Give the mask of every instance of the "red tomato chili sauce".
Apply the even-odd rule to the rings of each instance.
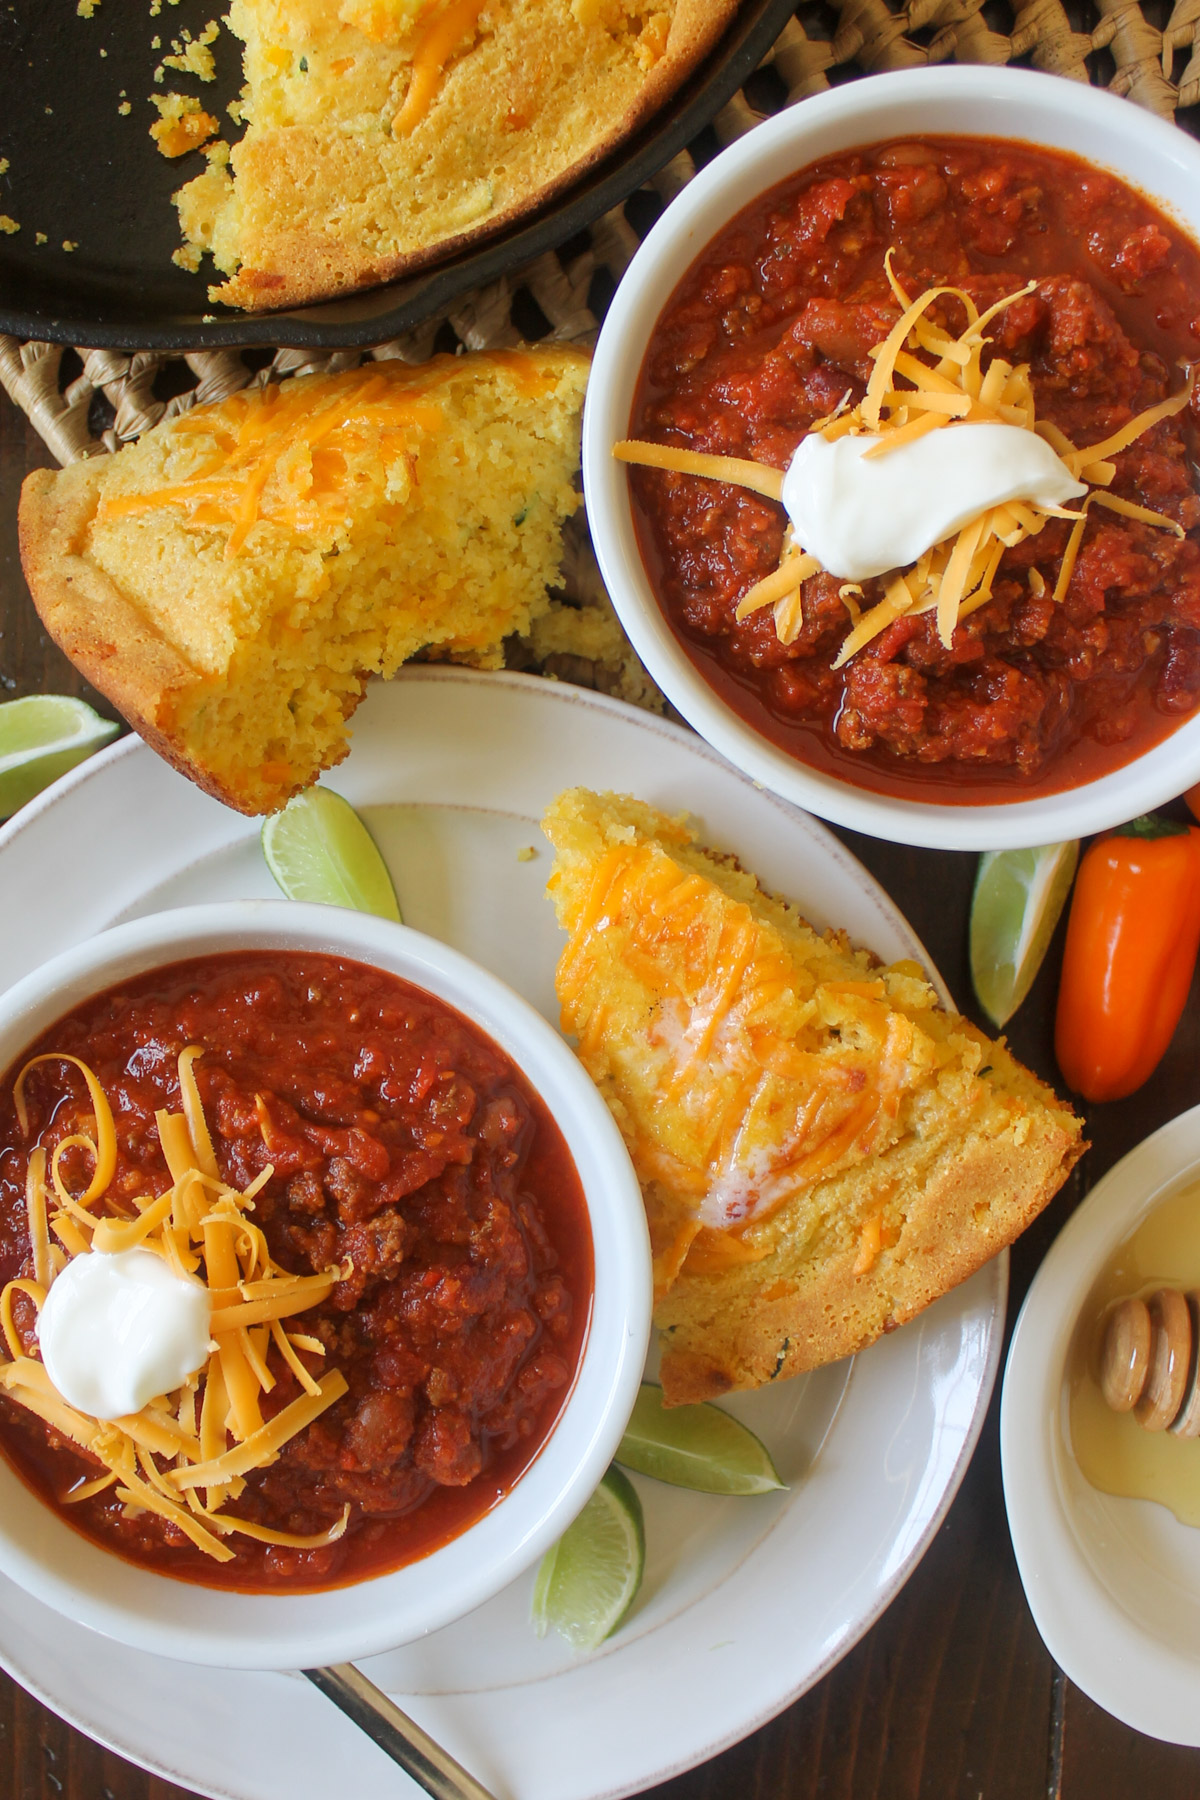
[[[1084,448],[1183,386],[1183,364],[1200,357],[1200,251],[1133,189],[1069,156],[998,140],[935,138],[882,144],[817,163],[744,210],[698,257],[661,316],[650,342],[631,421],[631,436],[786,466],[804,433],[849,393],[861,400],[872,366],[867,356],[900,316],[883,271],[886,251],[910,295],[942,283],[962,287],[981,309],[1037,277],[1039,287],[992,322],[992,353],[1030,366],[1037,411]],[[1057,521],[1005,554],[990,602],[958,624],[950,651],[939,642],[934,613],[900,619],[836,673],[829,668],[850,626],[837,577],[819,573],[803,586],[804,629],[790,646],[778,642],[770,606],[736,622],[736,602],[778,563],[786,515],[768,499],[710,480],[638,468],[632,478],[643,553],[667,618],[696,667],[746,721],[798,758],[864,787],[919,798],[940,777],[943,800],[1011,799],[1014,778],[1024,793],[1059,791],[1120,765],[1169,732],[1200,702],[1200,544],[1095,507],[1063,603],[1051,599],[1070,525]],[[1164,514],[1192,533],[1200,519],[1192,472],[1196,403],[1119,454],[1113,492]],[[948,299],[931,315],[955,333],[967,323],[961,304]],[[863,610],[883,597],[883,580],[864,584]]]
[[[545,1442],[567,1397],[586,1337],[593,1277],[591,1236],[580,1181],[566,1144],[543,1103],[499,1046],[450,1007],[393,975],[331,957],[281,951],[205,957],[143,976],[87,1002],[65,1017],[29,1051],[69,1052],[90,1064],[112,1104],[120,1152],[110,1198],[158,1195],[172,1185],[155,1130],[155,1109],[180,1109],[177,1056],[189,1043],[204,1046],[194,1067],[222,1178],[241,1191],[270,1162],[275,1174],[253,1203],[273,1258],[289,1272],[308,1275],[351,1260],[354,1268],[323,1303],[289,1321],[324,1344],[326,1356],[300,1353],[314,1375],[340,1368],[350,1390],[249,1480],[229,1512],[290,1533],[319,1534],[352,1507],[345,1537],[305,1551],[228,1537],[236,1559],[217,1564],[159,1515],[129,1516],[111,1491],[62,1509],[62,1516],[107,1548],[173,1575],[243,1590],[330,1587],[400,1566],[447,1542],[480,1517],[511,1487]],[[88,1128],[92,1110],[81,1076],[58,1061],[32,1070],[26,1085],[32,1136],[23,1140],[12,1106],[13,1069],[0,1092],[0,1283],[32,1270],[24,1197],[28,1146]],[[7,1398],[0,1407],[0,1447],[25,1479],[52,1504],[96,1469],[87,1457]],[[302,1391],[272,1343],[267,1364],[276,1384],[261,1400],[266,1420]],[[33,1314],[13,1311],[32,1342]]]

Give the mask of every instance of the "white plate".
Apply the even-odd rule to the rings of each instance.
[[[1001,1259],[858,1360],[729,1403],[771,1447],[789,1491],[757,1499],[714,1499],[638,1479],[648,1526],[646,1580],[633,1617],[600,1653],[577,1660],[556,1639],[536,1640],[528,1623],[530,1576],[474,1614],[418,1644],[366,1662],[365,1670],[500,1796],[532,1800],[594,1800],[634,1792],[699,1763],[773,1717],[843,1656],[892,1599],[935,1533],[971,1456],[995,1376],[1008,1268]],[[815,924],[839,924],[888,960],[926,954],[885,894],[837,841],[812,819],[755,787],[691,734],[604,697],[532,678],[419,667],[372,691],[355,719],[354,752],[328,781],[364,811],[393,869],[406,921],[472,954],[556,1020],[553,974],[561,939],[542,891],[550,859],[536,822],[549,799],[572,783],[634,792],[668,810],[696,813],[710,841],[736,852],[769,886],[797,900]],[[406,1785],[391,1763],[297,1675],[241,1675],[149,1658],[104,1641],[0,1581],[0,1661],[23,1685],[82,1730],[159,1775],[226,1800],[327,1800],[331,1792],[384,1800]],[[132,738],[73,772],[0,833],[0,988],[63,947],[124,917],[189,902],[273,893],[253,824],[203,795]]]
[[[1071,1338],[1092,1285],[1119,1244],[1169,1195],[1200,1175],[1200,1113],[1198,1106],[1159,1129],[1109,1171],[1061,1231],[1029,1291],[1014,1334],[1005,1375],[1001,1414],[1001,1444],[1006,1505],[1018,1566],[1033,1616],[1048,1649],[1068,1677],[1106,1711],[1136,1730],[1172,1743],[1200,1747],[1200,1530],[1180,1523],[1163,1505],[1101,1493],[1086,1480],[1070,1450],[1066,1364]]]

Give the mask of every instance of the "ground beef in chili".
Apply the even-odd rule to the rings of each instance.
[[[340,1368],[350,1392],[285,1448],[274,1466],[255,1472],[229,1511],[288,1532],[319,1533],[352,1505],[347,1535],[326,1548],[299,1550],[229,1538],[235,1561],[219,1565],[195,1550],[170,1522],[148,1513],[131,1517],[109,1491],[64,1511],[71,1523],[119,1553],[188,1578],[246,1589],[328,1586],[402,1564],[452,1538],[489,1508],[536,1455],[565,1400],[581,1351],[591,1296],[591,1242],[581,1185],[561,1133],[513,1063],[484,1033],[446,1005],[392,975],[332,957],[280,951],[205,958],[145,975],[76,1008],[29,1051],[69,1052],[89,1063],[111,1101],[120,1148],[112,1198],[163,1193],[171,1184],[154,1124],[155,1109],[180,1110],[177,1056],[190,1043],[205,1051],[194,1066],[222,1177],[242,1190],[269,1164],[275,1169],[252,1214],[280,1266],[302,1275],[352,1260],[353,1271],[323,1304],[289,1322],[323,1343],[326,1357],[304,1356],[312,1372]],[[91,1107],[79,1072],[57,1061],[30,1072],[31,1139],[22,1138],[12,1106],[13,1069],[0,1091],[0,1284],[32,1269],[23,1198],[28,1148],[90,1127]],[[52,1503],[95,1468],[29,1413],[6,1400],[0,1406],[0,1446],[25,1477]],[[277,1385],[261,1399],[266,1418],[300,1394],[299,1384],[271,1345],[268,1365]],[[22,1322],[32,1345],[32,1312]]]
[[[1038,289],[1000,315],[990,329],[994,354],[1029,364],[1038,413],[1083,448],[1183,385],[1181,362],[1200,357],[1200,251],[1125,184],[1068,156],[1003,141],[933,139],[883,144],[817,163],[740,214],[697,259],[655,326],[631,420],[631,435],[786,466],[801,436],[848,393],[860,399],[872,365],[867,354],[900,316],[882,269],[887,249],[908,292],[948,283],[962,287],[981,308],[1037,277]],[[645,556],[667,615],[695,663],[744,717],[794,754],[866,786],[914,794],[935,765],[962,798],[1005,799],[1016,776],[1025,790],[1053,791],[1118,765],[1172,728],[1200,702],[1200,502],[1193,490],[1194,415],[1165,420],[1118,457],[1113,491],[1165,515],[1188,530],[1184,540],[1096,507],[1063,603],[1050,599],[1069,527],[1057,521],[1004,556],[992,601],[960,624],[948,651],[938,639],[934,614],[900,620],[836,674],[830,667],[849,625],[836,578],[820,574],[804,584],[804,629],[790,646],[777,641],[770,607],[736,622],[737,600],[778,562],[785,518],[781,508],[744,490],[678,474],[637,470],[633,479]],[[935,316],[956,333],[967,322],[961,304],[947,299]],[[882,596],[883,582],[866,583],[865,607]]]

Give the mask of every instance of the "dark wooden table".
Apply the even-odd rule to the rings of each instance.
[[[1111,1720],[1061,1675],[1040,1640],[1022,1592],[1010,1543],[1001,1488],[996,1394],[972,1463],[951,1512],[912,1578],[880,1622],[829,1676],[770,1725],[708,1764],[655,1790],[657,1800],[985,1800],[1189,1800],[1200,1795],[1200,1752],[1156,1743]],[[187,1800],[183,1790],[142,1772],[82,1737],[0,1675],[0,1800]],[[1068,1186],[1014,1252],[1010,1322],[1045,1251],[1075,1205],[1112,1163],[1158,1126],[1200,1100],[1200,1012],[1195,991],[1175,1041],[1152,1083],[1127,1101],[1089,1110],[1087,1132],[1093,1146]],[[24,473],[51,460],[19,412],[0,394],[0,699],[41,690],[84,694],[108,713],[42,632],[21,577],[16,538],[17,495]],[[965,931],[975,857],[908,849],[841,833],[908,915],[962,1005],[970,1001]],[[1050,1031],[1059,956],[1057,944],[1009,1035],[1016,1053],[1047,1079],[1055,1080]],[[397,1793],[412,1791],[397,1772]]]

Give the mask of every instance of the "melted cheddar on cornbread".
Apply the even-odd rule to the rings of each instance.
[[[348,752],[345,727],[370,673],[388,675],[419,650],[489,668],[503,663],[502,641],[546,610],[562,557],[562,524],[580,503],[575,483],[587,355],[563,348],[444,357],[414,367],[387,361],[244,392],[161,424],[121,451],[27,478],[20,511],[22,561],[41,619],[72,660],[160,752],[208,790],[245,813],[272,811]]]
[[[731,860],[699,846],[685,823],[628,798],[572,789],[551,805],[543,826],[558,853],[548,887],[568,938],[556,975],[563,1023],[621,1128],[643,1188],[651,1232],[664,1391],[671,1404],[699,1400],[806,1370],[858,1350],[917,1313],[1015,1238],[1057,1191],[1082,1149],[1080,1122],[1004,1048],[943,1006],[915,962],[885,967],[836,931],[821,936]]]

